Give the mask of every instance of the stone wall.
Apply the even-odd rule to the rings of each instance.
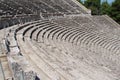
[[[24,71],[23,70],[20,65],[14,62],[13,62],[11,66],[12,66],[12,68],[14,75],[14,80],[35,80],[35,79],[37,75],[35,72],[31,71],[26,72]]]

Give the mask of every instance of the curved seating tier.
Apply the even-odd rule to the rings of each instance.
[[[67,18],[68,21],[65,21],[65,18],[56,19],[48,20],[42,20],[36,21],[29,23],[27,23],[23,25],[18,27],[15,31],[17,42],[20,48],[21,53],[22,53],[33,66],[31,67],[35,68],[34,71],[37,72],[38,76],[42,79],[50,80],[53,79],[72,80],[81,79],[78,77],[82,77],[86,79],[87,80],[91,80],[88,78],[92,77],[93,79],[94,80],[95,80],[98,76],[100,80],[104,77],[106,77],[106,79],[113,80],[117,79],[119,74],[118,74],[120,70],[119,69],[120,65],[119,64],[119,41],[118,39],[111,36],[111,37],[105,35],[101,35],[100,28],[97,28],[97,26],[93,26],[93,29],[91,28],[92,26],[87,24],[87,28],[82,27],[82,23],[84,22],[78,24],[78,22],[72,21],[73,18]],[[95,74],[96,72],[100,72],[101,77],[100,77]],[[73,24],[71,25],[67,26],[68,22]],[[92,67],[91,64],[95,66],[96,67]],[[89,75],[87,78],[85,74]],[[110,73],[109,69],[110,70],[112,71]],[[92,24],[92,20],[91,23],[89,24]]]
[[[0,8],[2,11],[0,14],[0,16],[8,14],[10,15],[23,14],[23,13],[28,14],[32,14],[47,13],[59,13],[59,12],[67,14],[69,13],[69,14],[73,13],[72,14],[76,13],[75,14],[85,13],[83,14],[88,14],[87,11],[87,9],[85,10],[82,5],[76,4],[76,2],[72,0],[64,0],[66,1],[62,0],[23,0],[25,1],[17,0],[12,1],[14,0],[1,0],[0,3]]]

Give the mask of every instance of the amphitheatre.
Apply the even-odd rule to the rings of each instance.
[[[99,15],[95,16],[91,15],[91,11],[75,0],[0,0],[0,80],[120,80],[120,25],[108,16],[106,15]]]

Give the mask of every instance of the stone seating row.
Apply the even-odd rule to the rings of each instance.
[[[42,63],[47,62],[45,65],[49,64],[50,66],[48,67],[47,65],[47,67],[53,69],[57,66],[58,69],[56,69],[58,75],[56,75],[56,77],[61,76],[65,77],[62,74],[62,73],[67,74],[66,71],[65,71],[61,68],[64,68],[59,66],[63,64],[61,64],[57,62],[62,62],[67,68],[68,66],[63,63],[67,61],[61,61],[64,60],[63,54],[65,57],[66,55],[66,59],[68,59],[68,62],[71,58],[76,61],[73,62],[79,61],[84,58],[84,60],[92,64],[99,66],[103,66],[111,69],[113,73],[114,72],[117,71],[118,73],[119,69],[116,67],[119,67],[118,62],[119,64],[119,45],[115,45],[119,43],[119,40],[116,38],[115,40],[114,37],[109,37],[105,35],[101,35],[101,34],[98,30],[97,32],[96,30],[97,34],[91,31],[93,30],[89,30],[89,31],[84,28],[81,28],[81,26],[71,27],[64,25],[63,26],[53,22],[54,21],[48,20],[38,20],[40,21],[36,21],[29,23],[23,24],[22,26],[16,27],[14,34],[16,37],[18,44],[21,48],[20,48],[25,57],[30,61],[34,61],[33,63],[31,62],[31,64],[37,64],[34,66],[32,66],[37,68],[35,71],[44,76],[50,76],[46,78],[52,79],[51,78],[53,79],[53,75],[47,72],[49,71],[48,69],[45,73],[39,72],[37,70],[41,71],[41,67],[42,68],[42,66],[39,66],[37,61],[32,56],[33,53],[36,58],[36,55],[38,60],[40,58],[38,57],[43,55],[47,60],[43,59],[45,58],[40,59]],[[76,79],[77,75],[76,77],[71,71],[69,75],[68,73],[68,77],[71,77],[71,79]],[[50,63],[49,58],[50,56],[54,56],[53,58],[51,57],[53,62],[54,62],[55,59],[59,60],[55,62],[58,64]],[[56,55],[61,54],[61,59]],[[54,74],[57,74],[53,71],[50,71]],[[71,75],[74,75],[74,77],[69,76]],[[73,69],[73,67],[70,67],[70,69]],[[88,29],[89,27],[91,25],[88,25]],[[29,52],[29,48],[31,46],[30,50]],[[40,51],[43,51],[43,53],[41,52],[40,54]],[[42,69],[42,70],[45,70],[45,68]],[[49,54],[49,56],[46,55]],[[29,57],[26,56],[29,55]],[[51,66],[53,65],[55,65],[55,66]],[[77,67],[79,66],[78,64]],[[112,66],[115,65],[117,66]],[[66,76],[65,79],[67,78]],[[24,37],[24,41],[23,39]],[[105,60],[105,64],[104,62]]]
[[[26,40],[25,42],[28,41],[30,45],[30,43],[32,43],[31,40],[27,36],[26,39],[28,38],[28,40]],[[35,45],[31,44],[34,47]],[[43,44],[39,45],[42,46]],[[48,51],[49,53],[51,52]],[[66,45],[65,47],[67,47]],[[45,47],[44,47],[45,50]],[[29,41],[30,41],[30,42]],[[36,43],[37,44],[37,43]],[[28,44],[27,44],[28,45]],[[47,49],[48,50],[48,49]],[[39,51],[38,52],[39,52]],[[52,52],[53,53],[53,52]],[[56,53],[56,52],[55,53]]]
[[[41,37],[43,34],[41,34]],[[87,41],[87,38],[86,38]],[[83,38],[85,38],[83,37]],[[84,34],[85,35],[85,34]],[[88,36],[89,36],[89,35]],[[85,36],[86,37],[86,36]]]
[[[80,37],[78,38],[77,41],[74,42],[78,42],[79,38],[82,38]],[[42,38],[41,39],[43,38],[44,35],[42,34]],[[89,39],[88,38],[86,38],[86,41],[88,39],[89,42]],[[67,30],[65,30],[63,32],[66,32]],[[64,35],[62,35],[62,38]],[[87,36],[89,37],[90,35]],[[39,35],[39,33],[37,35]],[[42,28],[45,29],[45,28]],[[41,31],[41,30],[40,31]],[[44,33],[44,32],[43,32]],[[68,33],[68,32],[67,32]],[[61,34],[61,33],[60,33]],[[81,33],[80,33],[81,34]],[[79,36],[80,36],[80,35]],[[86,37],[86,36],[85,36]],[[84,37],[83,37],[84,38]],[[108,44],[108,43],[107,44]]]
[[[13,15],[26,13],[24,14],[34,14],[38,13],[36,14],[43,13],[57,13],[61,12],[66,14],[67,13],[82,13],[87,14],[87,11],[83,9],[84,8],[75,3],[76,2],[71,0],[69,1],[53,0],[46,0],[48,1],[44,0],[42,0],[36,1],[38,0],[34,1],[31,0],[27,1],[29,0],[25,1],[15,0],[14,1],[10,0],[3,0],[5,1],[0,1],[1,8],[2,12],[1,15],[7,15],[5,14]]]

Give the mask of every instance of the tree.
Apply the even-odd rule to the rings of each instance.
[[[111,8],[112,6],[111,13],[111,17],[120,24],[120,0],[115,0],[115,2],[113,2]]]
[[[108,3],[107,0],[105,1],[101,4],[101,0],[86,0],[83,5],[90,9],[91,9],[92,13],[92,15],[97,15],[101,14],[102,15],[106,14],[113,18],[114,20],[120,24],[120,0],[116,0],[111,4]],[[81,2],[83,1],[79,0],[77,1]]]
[[[106,1],[102,3],[101,8],[101,13],[102,15],[106,14],[110,16],[111,10],[111,5]]]
[[[84,4],[87,8],[91,9],[93,15],[97,15],[100,14],[100,4],[101,0],[86,0]]]

